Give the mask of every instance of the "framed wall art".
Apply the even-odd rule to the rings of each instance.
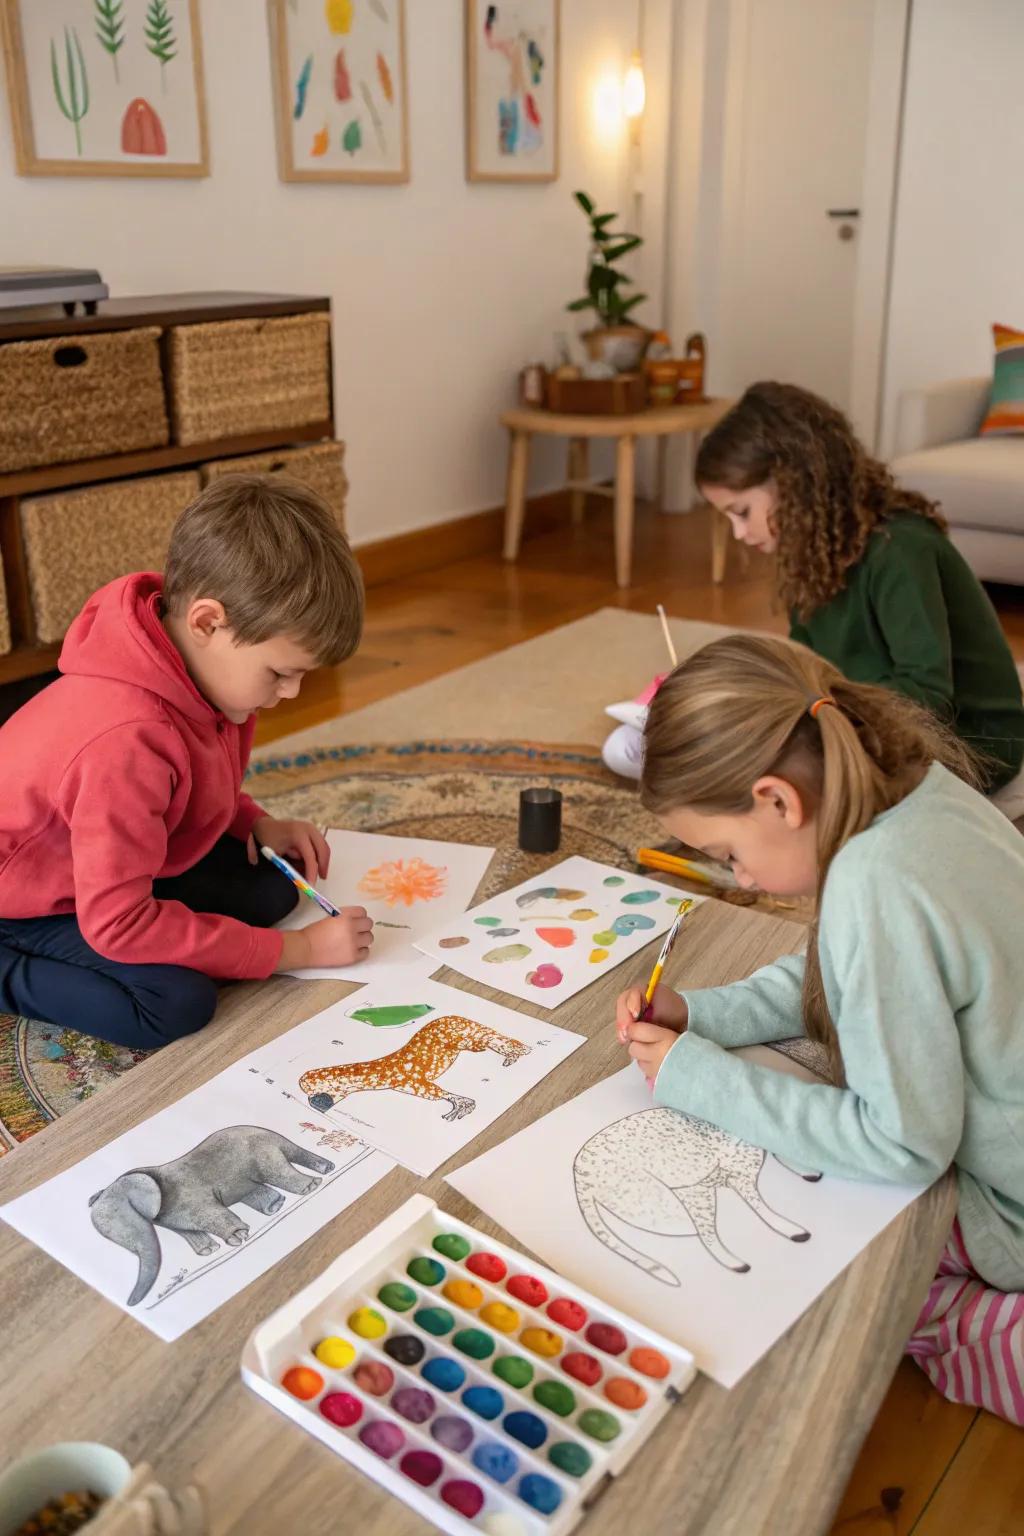
[[[408,106],[404,0],[269,0],[279,167],[282,180],[395,183],[409,181]]]
[[[209,163],[198,0],[0,0],[0,13],[18,173],[27,175],[140,176],[202,177],[209,173]]]
[[[495,4],[465,0],[466,55],[466,138],[467,177],[470,181],[541,182],[557,180],[559,162],[560,0],[510,0]]]

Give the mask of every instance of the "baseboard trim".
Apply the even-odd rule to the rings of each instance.
[[[436,568],[470,556],[493,553],[501,548],[505,509],[497,507],[404,534],[358,546],[354,551],[362,569],[366,586],[371,587]],[[569,491],[559,490],[531,498],[527,504],[524,539],[549,531],[569,518]]]

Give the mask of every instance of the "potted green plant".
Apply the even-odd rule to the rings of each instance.
[[[595,311],[598,324],[582,336],[591,358],[609,364],[620,372],[632,371],[639,366],[652,335],[645,327],[629,320],[629,314],[648,297],[642,293],[625,294],[622,290],[632,285],[632,280],[617,264],[643,244],[642,237],[627,231],[613,231],[611,225],[618,215],[614,213],[597,213],[592,199],[584,191],[576,191],[573,196],[590,223],[591,244],[586,282],[587,294],[567,305],[570,312]]]

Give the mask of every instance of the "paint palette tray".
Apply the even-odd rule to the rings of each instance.
[[[425,1196],[414,1196],[254,1331],[242,1355],[242,1374],[249,1387],[451,1536],[480,1531],[492,1536],[560,1536],[573,1530],[612,1476],[619,1474],[696,1374],[691,1354],[444,1211]]]

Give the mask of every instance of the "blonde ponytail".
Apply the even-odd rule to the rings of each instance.
[[[652,700],[645,735],[645,758],[641,789],[644,806],[660,815],[685,806],[706,814],[742,814],[753,808],[752,785],[767,774],[789,779],[809,800],[816,814],[818,875],[815,918],[808,944],[802,1003],[804,1026],[809,1037],[825,1044],[837,1082],[843,1079],[841,1051],[824,992],[817,946],[817,912],[831,863],[848,840],[867,827],[880,812],[899,803],[917,785],[932,762],[940,762],[972,785],[980,779],[975,761],[968,749],[920,705],[885,689],[848,682],[830,663],[803,647],[772,637],[736,635],[712,643],[678,666]]]

